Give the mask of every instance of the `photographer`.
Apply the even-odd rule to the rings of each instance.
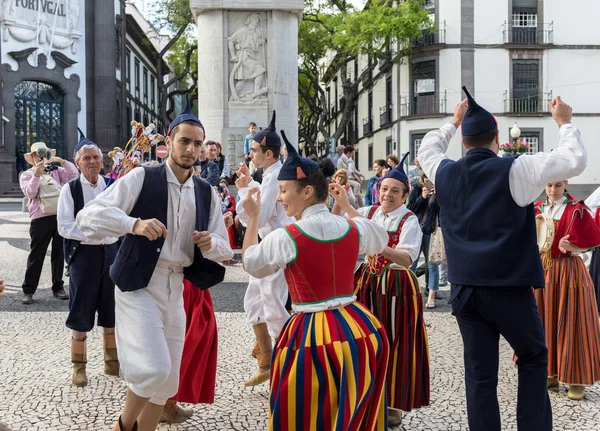
[[[64,300],[69,299],[63,287],[63,266],[64,257],[62,241],[57,229],[57,209],[61,186],[78,176],[78,171],[74,164],[55,156],[55,150],[49,150],[43,142],[37,142],[31,145],[31,151],[23,156],[32,167],[26,171],[21,173],[19,180],[22,191],[29,200],[28,206],[31,222],[30,226],[31,250],[28,257],[25,277],[22,287],[24,294],[22,304],[33,304],[33,296],[38,286],[45,256],[48,246],[52,240],[51,264],[52,270],[52,289],[54,297]]]

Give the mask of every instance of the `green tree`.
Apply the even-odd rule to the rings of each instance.
[[[197,57],[196,53],[197,45],[196,29],[189,5],[189,0],[156,0],[152,5],[149,16],[149,20],[161,33],[166,32],[173,35],[169,41],[157,54],[154,60],[158,77],[158,101],[160,121],[166,126],[174,119],[175,96],[189,93],[191,101],[197,99]],[[170,66],[173,76],[165,83],[165,78],[169,72],[164,69],[164,61]]]
[[[299,33],[299,140],[304,143],[307,153],[323,153],[324,149],[318,147],[317,137],[320,132],[328,143],[333,137],[336,141],[342,136],[353,116],[353,111],[359,96],[359,84],[365,75],[372,73],[379,59],[387,58],[394,62],[401,62],[410,52],[411,42],[422,38],[424,30],[433,31],[427,10],[423,9],[424,0],[402,0],[398,1],[382,0],[368,1],[363,10],[358,10],[344,0],[307,0]],[[342,96],[345,102],[341,109],[342,113],[336,129],[331,135],[328,131],[328,106],[325,90],[322,84],[331,77],[327,75],[340,70]],[[360,56],[369,56],[373,61],[356,76],[348,75],[348,63]],[[332,52],[335,56],[327,71],[323,71],[323,59]]]

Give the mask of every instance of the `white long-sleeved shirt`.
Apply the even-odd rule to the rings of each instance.
[[[78,228],[74,214],[74,200],[69,186],[65,186],[61,190],[58,202],[57,216],[58,230],[59,234],[64,238],[80,241],[82,245],[106,245],[115,243],[119,238],[109,236],[101,239],[92,240],[87,238]],[[84,205],[96,198],[106,187],[103,176],[99,176],[96,184],[91,183],[81,174],[80,177],[84,201]]]
[[[554,151],[547,153],[542,152],[532,155],[522,155],[515,160],[511,167],[509,175],[509,184],[512,197],[519,206],[524,207],[535,201],[542,192],[548,182],[564,180],[581,174],[585,169],[587,162],[587,151],[582,141],[579,130],[571,124],[564,124],[559,131],[559,146]],[[455,126],[449,123],[438,130],[431,131],[424,138],[418,152],[418,158],[423,170],[429,179],[435,184],[435,177],[440,164],[443,160],[448,159],[446,152],[450,141],[456,132]]]
[[[262,184],[252,180],[248,186],[238,190],[238,202],[236,206],[236,211],[243,225],[247,226],[248,217],[243,206],[243,201],[251,188],[258,187],[261,193],[261,202],[260,215],[258,225],[259,227],[258,232],[261,239],[263,239],[270,233],[276,229],[286,226],[294,222],[295,219],[286,215],[282,205],[275,200],[279,191],[277,178],[282,166],[279,160],[263,171]]]
[[[411,215],[405,220],[400,237],[399,242],[395,249],[406,252],[411,258],[414,263],[420,252],[423,235],[416,215]],[[382,211],[381,207],[377,208],[371,219],[377,224],[384,227],[387,232],[396,232],[402,219],[409,211],[404,204],[397,209],[387,214]],[[371,207],[358,208],[358,212],[364,217],[367,217]]]
[[[289,263],[296,259],[298,252],[296,244],[285,229],[277,229],[263,239],[261,243],[248,248],[243,256],[245,270],[251,275],[257,278],[262,278],[287,267]],[[294,223],[308,235],[318,240],[325,240],[329,241],[341,237],[348,232],[349,225],[347,220],[339,216],[332,215],[324,204],[316,204],[304,210],[300,219]],[[387,245],[389,238],[383,227],[365,218],[357,217],[352,219],[355,223],[359,232],[359,254],[377,254],[382,252]],[[353,296],[348,298],[339,298],[316,304],[293,305],[295,310],[301,312],[314,312],[345,305],[357,299]]]
[[[585,203],[590,209],[592,213],[592,217],[593,215],[594,217],[596,212],[600,206],[600,187],[598,187],[585,201]]]
[[[120,236],[133,233],[133,227],[137,219],[129,216],[134,207],[143,186],[145,171],[142,167],[133,170],[95,198],[77,215],[77,224],[82,233],[90,239],[99,239],[109,236]],[[186,267],[192,265],[194,252],[192,236],[196,226],[196,205],[192,175],[184,184],[180,184],[168,163],[165,162],[168,186],[167,235],[158,260],[163,266]],[[202,253],[205,258],[219,262],[231,259],[233,256],[225,226],[219,198],[215,190],[211,188],[211,203],[208,230],[212,238],[212,246],[210,250]]]

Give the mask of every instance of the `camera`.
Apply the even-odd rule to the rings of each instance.
[[[37,154],[39,158],[43,161],[44,161],[45,165],[44,171],[47,173],[51,172],[58,169],[61,165],[57,162],[53,162],[49,163],[46,161],[52,157],[52,156],[51,152],[47,149],[45,148],[41,148],[37,150]]]

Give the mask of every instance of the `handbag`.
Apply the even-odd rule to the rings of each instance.
[[[429,247],[428,263],[433,264],[446,264],[446,254],[443,237],[442,230],[438,223],[434,231],[431,235]]]
[[[40,178],[38,193],[35,198],[37,201],[42,212],[47,215],[57,215],[58,201],[61,189],[61,185],[54,180],[50,174],[43,174]]]

